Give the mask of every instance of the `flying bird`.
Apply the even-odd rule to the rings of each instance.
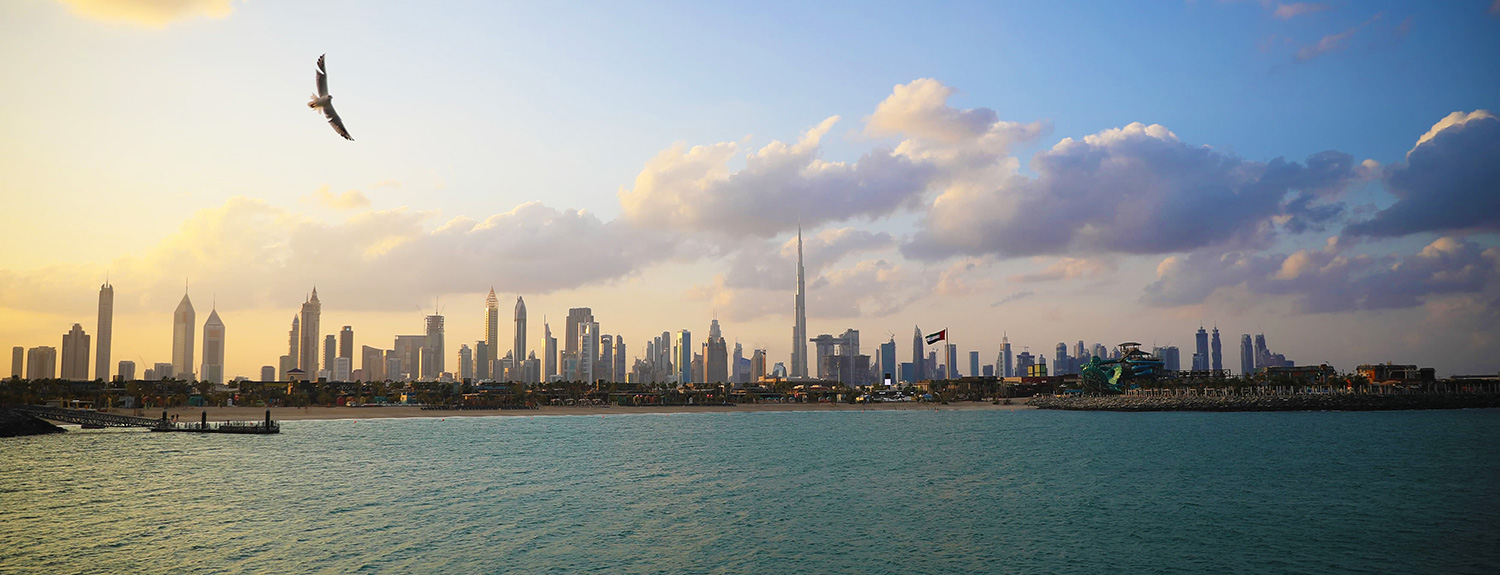
[[[353,140],[344,126],[341,119],[332,105],[332,97],[328,92],[326,71],[324,65],[324,55],[320,55],[317,62],[316,81],[317,93],[312,96],[312,100],[308,103],[308,107],[320,110],[327,119],[329,123],[338,134],[348,140]]]

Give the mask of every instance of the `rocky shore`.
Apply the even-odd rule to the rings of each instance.
[[[1093,411],[1201,411],[1224,412],[1266,411],[1355,411],[1489,408],[1500,407],[1500,395],[1488,394],[1428,394],[1406,395],[1342,394],[1294,394],[1290,395],[1212,395],[1065,397],[1043,396],[1033,397],[1027,404],[1042,409]]]
[[[0,407],[0,437],[13,437],[65,432],[63,429],[43,420],[21,413]]]

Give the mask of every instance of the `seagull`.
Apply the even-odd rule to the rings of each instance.
[[[327,83],[327,77],[324,65],[324,55],[320,55],[317,61],[316,83],[317,93],[312,96],[312,100],[308,104],[309,108],[319,109],[327,119],[329,123],[338,134],[348,140],[352,141],[352,139],[332,105],[332,96],[328,94]]]

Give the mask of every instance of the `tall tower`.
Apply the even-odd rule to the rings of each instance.
[[[591,308],[570,308],[566,321],[565,330],[564,353],[578,354],[580,350],[579,339],[582,324],[590,323],[594,321]],[[586,358],[589,362],[597,358]],[[580,363],[586,359],[579,358]]]
[[[353,359],[354,347],[354,332],[351,326],[346,325],[342,327],[339,336],[339,348],[338,357]]]
[[[557,374],[557,339],[551,335],[550,326],[546,321],[544,316],[544,343],[543,374],[542,378],[545,382],[552,376]]]
[[[421,372],[425,378],[437,379],[445,370],[444,321],[444,316],[435,314],[426,316],[426,337],[423,346],[423,363],[421,367]]]
[[[316,378],[320,367],[318,355],[321,338],[319,326],[321,310],[321,306],[315,286],[309,297],[302,306],[300,315],[301,325],[300,342],[297,356],[298,366],[309,378]]]
[[[110,381],[111,375],[110,367],[112,334],[113,297],[114,293],[112,286],[107,282],[101,286],[99,297],[97,331],[96,329],[97,343],[95,370],[96,377],[106,382]]]
[[[527,357],[527,344],[526,340],[527,330],[527,315],[524,300],[518,295],[514,313],[514,342],[513,357],[518,364]],[[515,378],[519,381],[523,381],[525,377],[519,377]]]
[[[914,326],[913,353],[913,374],[912,372],[913,383],[926,379],[925,368],[925,360],[923,356],[924,342],[922,334],[919,326]]]
[[[202,366],[199,379],[218,384],[224,384],[224,359],[225,327],[216,311],[215,305],[203,327]]]
[[[1008,334],[1003,334],[1001,347],[1001,351],[1004,367],[1004,373],[1006,377],[1014,377],[1015,373],[1013,369],[1013,361],[1014,359],[1011,346],[1008,340]],[[997,365],[997,370],[1000,368]]]
[[[680,386],[684,386],[692,381],[692,371],[691,366],[693,359],[693,352],[691,342],[691,335],[689,330],[679,330],[675,336],[673,343],[674,382]]]
[[[791,377],[804,377],[808,376],[807,355],[807,346],[805,284],[801,228],[799,224],[797,239],[797,284],[795,300],[795,318],[792,347],[791,368]]]
[[[477,361],[479,365],[477,369],[480,378],[491,378],[495,380],[501,380],[503,375],[490,373],[493,362],[499,357],[498,352],[498,300],[492,287],[485,301],[485,322],[484,322],[486,350]]]
[[[75,323],[69,332],[63,336],[61,351],[61,367],[59,375],[61,379],[75,381],[88,381],[88,367],[90,336],[83,331],[81,324]]]
[[[1248,334],[1242,334],[1240,346],[1241,350],[1241,376],[1249,376],[1255,368],[1255,357],[1252,344],[1252,337]]]
[[[1216,370],[1223,370],[1222,357],[1222,351],[1219,331],[1216,326],[1213,329],[1211,339],[1211,369]]]
[[[1209,361],[1208,338],[1206,330],[1201,325],[1195,336],[1195,352],[1193,358],[1193,370],[1204,370],[1209,369]]]
[[[196,319],[195,313],[187,294],[185,294],[174,313],[174,322],[172,352],[172,364],[177,377],[185,381],[191,380],[195,366],[194,355],[194,335]]]
[[[287,356],[290,362],[290,367],[296,367],[300,365],[300,349],[301,345],[300,324],[300,315],[294,315],[293,321],[289,333],[289,350]],[[281,376],[284,379],[286,375],[284,371],[291,368],[283,368]]]

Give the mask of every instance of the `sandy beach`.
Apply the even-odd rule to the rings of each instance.
[[[986,402],[961,402],[949,404],[895,403],[880,403],[865,405],[800,403],[772,404],[743,404],[731,406],[654,406],[632,407],[606,406],[550,406],[532,410],[424,410],[417,406],[271,408],[272,419],[280,421],[351,419],[522,416],[582,415],[661,413],[665,414],[751,412],[913,410],[921,411],[1004,410],[1034,409],[1024,404],[1024,399],[1017,399],[1010,405],[997,405]],[[262,420],[267,408],[247,407],[208,407],[204,408],[172,408],[167,410],[169,416],[174,415],[181,421],[197,421],[206,410],[210,422]],[[135,415],[137,411],[141,417],[160,417],[161,410],[118,410],[110,412],[125,415]]]

